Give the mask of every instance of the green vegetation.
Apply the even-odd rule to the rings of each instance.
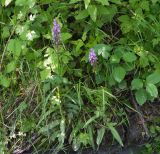
[[[41,153],[50,150],[55,153],[59,151],[66,151],[71,148],[75,151],[89,147],[98,150],[108,137],[107,145],[119,144],[122,148],[126,143],[122,128],[130,127],[130,112],[136,114],[140,117],[144,130],[143,134],[151,136],[151,141],[146,144],[144,149],[144,153],[160,152],[160,139],[159,135],[160,129],[160,114],[151,120],[147,115],[145,119],[145,106],[154,108],[154,103],[159,100],[158,92],[160,85],[160,56],[159,52],[160,34],[160,2],[157,0],[1,0],[0,5],[0,103],[0,153],[12,153],[18,150],[29,150],[32,148],[33,153]],[[149,121],[147,124],[143,120]]]

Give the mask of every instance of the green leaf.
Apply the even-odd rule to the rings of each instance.
[[[28,119],[24,119],[22,120],[21,129],[22,132],[28,132],[35,128],[36,125],[34,119],[30,119],[32,118]]]
[[[17,39],[11,39],[8,44],[8,45],[7,49],[13,53],[13,55],[15,55],[16,57],[20,57],[19,56],[21,52],[21,45],[22,47],[21,41],[20,41]]]
[[[146,101],[147,99],[147,94],[145,90],[144,89],[140,89],[136,91],[135,96],[137,101],[139,105],[143,105]]]
[[[105,133],[105,128],[103,127],[99,129],[97,133],[97,137],[96,142],[98,146],[101,144],[103,137]]]
[[[95,150],[94,136],[93,130],[94,132],[94,130],[92,126],[88,126],[89,138],[91,144],[93,149]]]
[[[153,84],[152,83],[148,83],[146,87],[146,91],[153,97],[156,98],[158,95],[158,91],[157,87]]]
[[[96,22],[97,16],[97,7],[94,5],[90,5],[88,8],[88,12],[91,18],[94,22]]]
[[[103,5],[109,5],[109,4],[108,0],[96,0],[96,1],[101,3]]]
[[[132,62],[136,60],[137,59],[136,55],[132,52],[126,52],[128,53],[124,53],[123,57],[124,61],[128,62]]]
[[[85,8],[86,9],[87,9],[91,1],[92,0],[84,0]]]
[[[120,67],[115,68],[113,71],[113,76],[116,81],[120,83],[124,78],[126,74],[126,72],[124,68],[119,66]]]
[[[42,80],[43,80],[47,79],[50,75],[50,70],[46,69],[40,72],[41,81]]]
[[[118,142],[121,146],[124,146],[120,136],[116,129],[114,127],[112,123],[108,123],[107,125],[111,132],[113,136]]]
[[[0,85],[1,85],[6,88],[8,88],[10,85],[10,79],[9,79],[3,75],[0,75]]]
[[[9,73],[15,70],[16,68],[16,62],[15,61],[11,61],[8,65],[7,63],[6,70],[6,72]]]
[[[75,20],[80,20],[85,18],[89,16],[88,11],[87,10],[83,10],[78,12],[80,13],[75,17],[77,19]]]
[[[5,0],[5,7],[9,5],[10,4],[12,0]]]
[[[111,2],[117,4],[121,4],[121,0],[108,0]]]
[[[9,37],[10,34],[9,29],[6,25],[4,28],[3,26],[2,38],[6,38]]]
[[[16,0],[15,5],[18,6],[29,6],[30,8],[34,6],[36,2],[36,0]]]
[[[61,33],[61,37],[62,41],[65,41],[71,38],[73,36],[69,33]]]
[[[132,80],[131,84],[132,90],[136,90],[135,89],[137,90],[143,88],[143,84],[142,80],[137,78],[137,79]]]
[[[159,72],[155,72],[153,73],[148,76],[147,75],[146,82],[149,83],[156,84],[160,82],[160,73]]]
[[[149,1],[145,0],[142,0],[140,4],[140,7],[144,10],[149,11],[150,10],[149,7],[150,4]]]
[[[116,55],[112,55],[110,59],[111,63],[119,63],[120,62],[120,58]]]
[[[102,44],[98,44],[95,46],[94,47],[95,52],[99,55],[103,55],[101,56],[106,59],[109,57],[110,53],[109,53],[112,49],[113,48],[109,45]]]

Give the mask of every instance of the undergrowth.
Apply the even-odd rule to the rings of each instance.
[[[158,94],[160,83],[160,63],[159,58],[160,25],[159,20],[160,16],[160,2],[156,0],[79,0],[6,0],[1,0],[0,5],[0,89],[0,153],[15,153],[21,151],[28,151],[32,149],[33,153],[43,153],[47,151],[54,153],[61,151],[73,150],[76,151],[86,148],[93,148],[96,152],[105,141],[108,136],[107,146],[119,144],[122,148],[125,144],[125,138],[121,131],[129,127],[130,123],[129,118],[131,111],[143,117],[139,108],[148,103],[154,103],[155,100],[159,100]],[[159,145],[159,118],[156,123],[149,124],[149,132],[153,142],[147,144],[145,150],[152,152],[159,152],[159,147],[154,148],[154,142]]]

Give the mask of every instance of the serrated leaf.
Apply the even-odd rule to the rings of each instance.
[[[153,97],[156,98],[158,95],[158,91],[157,87],[153,84],[152,83],[148,83],[146,87],[146,91]]]
[[[137,90],[143,88],[143,83],[141,79],[136,79],[132,80],[131,84],[132,90]]]
[[[100,145],[104,136],[105,132],[105,128],[103,127],[101,128],[97,131],[97,137],[96,142],[98,146]]]
[[[112,123],[108,123],[107,125],[111,132],[113,136],[118,142],[121,146],[124,146],[120,136],[116,129],[114,127]]]
[[[103,5],[109,5],[109,4],[108,0],[96,0],[96,1],[101,3]]]
[[[90,5],[88,8],[88,12],[91,18],[94,22],[96,22],[97,16],[97,7],[94,5]]]
[[[87,9],[91,1],[92,0],[84,0],[85,8],[86,9]]]
[[[124,61],[128,62],[132,62],[136,60],[137,59],[136,55],[132,52],[126,52],[128,53],[124,53],[123,57]]]
[[[143,105],[146,101],[147,99],[147,94],[145,90],[144,89],[140,89],[136,91],[135,96],[137,101],[139,105]]]
[[[120,67],[116,67],[113,71],[113,76],[116,81],[120,83],[124,78],[126,74],[126,72],[124,68],[119,66]]]
[[[148,76],[147,75],[146,82],[149,83],[156,84],[160,82],[160,73],[159,72],[155,72],[153,73]]]

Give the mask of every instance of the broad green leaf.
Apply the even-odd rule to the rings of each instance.
[[[61,37],[62,41],[65,41],[71,38],[73,36],[69,33],[61,33]]]
[[[5,75],[0,75],[0,85],[1,85],[6,88],[10,86],[10,79],[4,76]]]
[[[90,5],[88,8],[88,12],[91,18],[94,22],[96,22],[97,16],[97,7],[94,5]]]
[[[133,79],[131,83],[132,90],[136,90],[135,89],[137,90],[143,88],[143,84],[142,80],[137,78],[138,79]]]
[[[103,55],[101,56],[106,59],[109,57],[110,53],[110,52],[112,49],[113,48],[109,45],[102,44],[98,44],[95,46],[94,47],[95,52],[99,55]]]
[[[50,70],[46,69],[40,72],[41,81],[42,80],[43,80],[47,79],[50,75]]]
[[[109,4],[108,0],[96,0],[96,1],[101,3],[103,5],[109,5]]]
[[[6,67],[6,72],[9,73],[15,70],[16,68],[16,62],[15,61],[11,61]]]
[[[147,99],[147,94],[145,90],[144,89],[140,89],[136,91],[135,96],[137,101],[139,105],[143,105],[146,101]]]
[[[118,142],[121,146],[124,146],[120,136],[116,129],[114,127],[112,123],[108,123],[107,125],[111,132],[113,136]]]
[[[155,72],[153,73],[148,76],[147,75],[146,82],[149,83],[156,84],[160,82],[160,73],[159,72]]]
[[[105,128],[103,127],[101,128],[97,131],[97,137],[96,142],[98,146],[100,145],[104,136],[105,132]]]
[[[2,38],[5,38],[9,37],[10,34],[9,29],[6,25],[4,28],[3,26],[3,28],[2,32],[3,30],[2,34]]]
[[[91,1],[92,0],[84,0],[85,8],[86,9],[87,9]]]
[[[120,62],[120,58],[116,55],[112,55],[110,59],[111,63],[119,63]]]
[[[152,83],[148,83],[146,87],[146,91],[153,97],[156,98],[158,95],[158,91],[157,87],[153,84]]]
[[[75,20],[80,20],[85,18],[89,16],[88,11],[87,10],[83,10],[78,12],[80,13],[75,17],[77,19]]]
[[[124,53],[123,58],[125,62],[132,62],[136,60],[137,59],[136,55],[132,52],[126,52],[128,53]]]
[[[114,78],[117,82],[121,82],[124,78],[126,74],[126,72],[124,68],[119,66],[120,67],[116,67],[113,71],[113,74]]]
[[[14,56],[19,57],[20,56],[22,44],[21,41],[20,41],[17,39],[11,39],[8,44],[8,45],[7,49],[13,53],[13,55],[16,55]]]

